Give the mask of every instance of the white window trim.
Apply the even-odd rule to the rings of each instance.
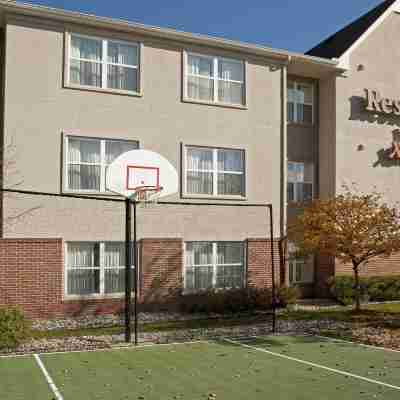
[[[84,89],[84,90],[116,93],[137,96],[142,96],[142,89],[143,85],[142,76],[142,65],[143,43],[139,42],[122,40],[78,33],[65,31],[65,67],[64,71],[65,81],[65,86],[71,88]],[[102,70],[101,87],[77,84],[70,81],[70,60],[72,59],[82,61],[97,63],[103,66]],[[135,91],[111,88],[107,87],[107,65],[119,66],[138,70],[137,82],[139,90]],[[73,58],[71,55],[71,36],[74,36],[89,39],[97,40],[102,42],[102,59],[101,61],[79,58]],[[116,63],[111,63],[107,61],[107,56],[108,42],[123,44],[136,47],[138,54],[138,61],[136,66]]]
[[[124,142],[131,143],[135,143],[139,150],[139,141],[137,140],[107,138],[101,137],[91,137],[79,135],[68,133],[63,133],[63,145],[64,149],[63,154],[63,193],[75,193],[98,194],[113,196],[117,195],[106,190],[106,169],[107,165],[105,161],[105,147],[106,149],[105,143],[108,141]],[[68,167],[69,163],[68,159],[69,149],[69,138],[96,141],[100,141],[100,164],[94,163],[89,163],[83,162],[78,164],[87,165],[100,165],[100,190],[84,189],[75,190],[68,187]]]
[[[183,163],[182,170],[184,175],[183,180],[183,196],[190,198],[212,198],[244,200],[246,199],[246,183],[247,179],[246,170],[246,151],[243,149],[216,147],[211,147],[195,145],[183,145]],[[212,183],[213,190],[212,194],[203,194],[189,193],[187,190],[187,172],[207,172],[212,173],[213,182]],[[209,151],[213,151],[213,170],[199,170],[187,169],[187,153],[188,149],[196,149]],[[218,173],[224,174],[241,175],[243,176],[243,193],[240,195],[222,194],[218,194]],[[218,151],[241,151],[243,155],[243,171],[230,171],[218,170]]]
[[[293,266],[293,280],[294,281],[290,282],[290,276],[289,278],[289,282],[291,285],[304,284],[313,284],[315,281],[314,275],[312,279],[313,280],[298,280],[296,279],[297,273],[297,269],[302,267],[304,265],[310,264],[314,262],[313,258],[307,259],[297,259],[293,258],[288,261],[288,273],[289,275],[290,262]],[[313,269],[313,276],[315,272],[314,266]]]
[[[298,91],[298,87],[299,85],[309,87],[311,90],[311,95],[312,101],[310,102],[306,102],[298,103],[295,98],[293,103],[294,105],[294,121],[289,121],[288,119],[288,124],[312,125],[314,125],[314,85],[310,83],[298,82],[299,81],[288,80],[288,85],[289,83],[293,84],[294,91],[296,92]],[[300,104],[307,105],[311,106],[312,110],[312,119],[311,123],[298,120],[297,109],[297,105]],[[289,103],[289,100],[286,101]]]
[[[119,269],[124,270],[126,266],[122,266],[110,268],[105,268],[104,263],[104,249],[106,243],[124,243],[120,241],[113,242],[109,241],[101,241],[103,242],[95,241],[96,242],[88,241],[68,241],[64,243],[64,280],[63,278],[64,286],[64,298],[67,300],[97,299],[108,298],[120,298],[125,296],[125,292],[113,293],[108,294],[104,293],[105,287],[105,269],[111,269],[115,270]],[[87,267],[87,269],[99,269],[100,273],[100,293],[96,293],[85,295],[75,295],[68,294],[68,243],[99,244],[100,250],[99,261],[100,259],[100,267]],[[132,263],[132,273],[134,274],[135,267]],[[132,288],[132,296],[134,293],[134,288]],[[139,280],[139,274],[138,277]]]
[[[312,171],[312,177],[311,181],[307,180],[303,180],[302,182],[296,182],[291,181],[288,177],[287,182],[287,184],[292,183],[293,187],[294,199],[292,200],[287,199],[288,203],[299,202],[304,201],[300,199],[299,200],[298,185],[299,183],[302,184],[311,184],[312,188],[312,199],[314,199],[314,189],[315,191],[314,184],[314,175],[315,173],[314,168],[314,164],[310,162],[311,163],[305,162],[298,162],[288,161],[288,165],[291,164],[301,165],[305,166],[307,164],[311,165]]]
[[[213,264],[199,264],[191,266],[192,268],[203,267],[213,267],[212,290],[228,290],[233,288],[217,288],[216,285],[217,270],[219,266],[243,266],[243,288],[247,287],[247,281],[246,277],[247,273],[246,256],[246,247],[242,241],[225,241],[227,242],[219,241],[187,241],[183,243],[183,252],[184,256],[183,267],[183,293],[187,294],[203,292],[206,290],[202,289],[197,290],[193,289],[187,289],[186,280],[186,251],[188,243],[212,243],[212,254]],[[242,246],[243,262],[241,263],[217,264],[217,247],[219,243],[240,243]]]
[[[244,109],[247,109],[247,82],[246,78],[247,62],[244,60],[237,59],[200,53],[184,50],[183,55],[183,100],[187,102],[205,104]],[[188,94],[188,75],[192,76],[212,80],[214,83],[213,100],[208,101],[189,97]],[[243,103],[236,103],[222,102],[218,100],[218,85],[219,81],[222,81],[242,84],[242,93]],[[219,78],[218,73],[218,64],[219,60],[225,60],[234,63],[241,64],[243,69],[243,79],[242,81],[223,79]],[[197,74],[189,74],[188,69],[188,56],[191,55],[204,58],[206,58],[213,61],[213,76],[209,76]]]

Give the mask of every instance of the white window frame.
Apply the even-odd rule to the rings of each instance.
[[[288,243],[288,253],[287,270],[288,276],[287,280],[290,285],[305,284],[313,284],[315,281],[315,270],[314,257],[310,256],[305,258],[295,258],[296,247],[292,243]],[[297,269],[303,268],[304,264],[307,268],[308,267],[312,266],[313,272],[311,280],[304,280],[306,279],[297,280]],[[290,263],[293,267],[293,279],[294,280],[290,281]]]
[[[183,50],[183,97],[184,101],[218,105],[241,108],[246,108],[247,99],[246,98],[247,89],[246,80],[246,70],[247,64],[245,60],[243,60],[225,57],[199,53]],[[207,78],[214,82],[213,95],[213,100],[203,100],[189,97],[188,92],[188,76],[203,78]],[[236,103],[222,102],[218,100],[218,96],[219,82],[221,81],[234,83],[238,83],[242,85],[242,103]],[[201,57],[211,60],[213,64],[213,75],[209,77],[203,75],[193,74],[189,74],[188,69],[188,56]],[[243,75],[243,79],[242,81],[223,79],[218,77],[219,65],[219,60],[240,64],[242,65]]]
[[[228,199],[246,199],[246,151],[243,149],[216,147],[212,147],[193,145],[184,145],[183,169],[184,175],[184,188],[183,193],[185,197],[215,198]],[[205,194],[189,193],[187,190],[187,178],[188,172],[201,172],[212,173],[212,194]],[[187,169],[187,153],[189,149],[195,149],[207,151],[212,151],[213,155],[213,168],[210,170],[203,170]],[[218,170],[218,151],[240,151],[243,155],[243,171],[230,171]],[[242,175],[243,183],[243,190],[241,195],[227,194],[218,194],[218,174]]]
[[[125,292],[111,293],[105,293],[105,270],[124,270],[126,266],[121,266],[109,268],[108,266],[106,269],[104,260],[105,258],[105,245],[108,243],[123,243],[125,242],[117,241],[114,242],[110,241],[101,241],[103,242],[95,241],[96,242],[88,241],[67,241],[64,245],[64,297],[67,299],[77,299],[110,298],[119,298],[125,296]],[[68,243],[99,245],[99,267],[85,267],[88,269],[99,269],[100,273],[100,293],[96,293],[84,295],[70,294],[68,292],[68,271],[74,268],[69,268],[68,263]],[[132,273],[133,277],[135,268],[134,264],[132,263]],[[132,288],[132,295],[134,292],[134,288]],[[133,244],[132,247],[133,250]]]
[[[112,92],[140,96],[142,95],[142,82],[141,78],[142,72],[141,64],[143,49],[143,44],[139,42],[122,40],[78,33],[72,32],[65,32],[66,41],[65,70],[65,79],[67,87],[80,88],[88,90]],[[101,86],[84,85],[71,82],[70,77],[70,64],[71,59],[79,61],[89,62],[101,64],[102,66]],[[108,80],[107,75],[108,65],[110,65],[134,69],[137,71],[137,83],[138,87],[137,90],[128,90],[112,88],[108,87]],[[100,41],[102,44],[102,60],[99,61],[81,58],[74,58],[71,54],[71,40],[72,36]],[[108,62],[107,58],[108,54],[108,43],[110,42],[135,47],[136,47],[138,56],[137,65],[131,65]]]
[[[312,177],[311,181],[305,180],[301,182],[294,181],[296,182],[294,182],[289,179],[289,176],[287,179],[287,185],[292,182],[293,186],[294,199],[292,200],[287,199],[287,202],[290,203],[302,202],[305,200],[299,199],[299,195],[298,184],[311,184],[312,188],[312,199],[314,199],[314,180],[315,180],[314,176],[315,172],[314,168],[314,164],[310,162],[300,162],[288,161],[288,167],[290,165],[289,164],[302,165],[305,167],[307,164],[311,166],[312,170]]]
[[[187,245],[193,243],[212,243],[212,264],[199,264],[191,266],[192,268],[203,267],[212,267],[213,269],[212,287],[211,290],[228,290],[233,288],[216,288],[217,280],[217,273],[218,267],[226,265],[233,266],[243,266],[243,283],[242,288],[245,288],[247,284],[246,276],[247,272],[246,257],[246,247],[242,241],[225,241],[227,242],[219,241],[185,241],[184,244],[184,251],[183,274],[183,287],[184,293],[193,293],[205,291],[205,289],[201,289],[197,290],[193,289],[187,289],[186,278],[186,257]],[[218,251],[217,247],[219,243],[239,243],[242,245],[243,263],[217,264],[218,255]]]
[[[106,159],[106,142],[110,141],[121,142],[136,144],[139,150],[139,141],[135,140],[120,139],[106,138],[94,137],[90,137],[65,133],[63,136],[63,144],[64,148],[63,155],[63,161],[64,175],[63,173],[64,182],[63,186],[64,192],[79,193],[91,193],[98,194],[96,193],[112,195],[114,194],[106,190],[106,170],[107,166]],[[95,141],[100,142],[100,164],[83,162],[78,164],[83,165],[96,165],[100,166],[100,190],[86,189],[80,189],[76,190],[69,188],[68,183],[68,167],[70,163],[68,158],[69,150],[69,138],[75,139],[79,139],[87,141]]]
[[[293,103],[294,105],[294,120],[292,121],[286,121],[290,124],[313,125],[314,125],[314,85],[310,83],[300,82],[293,80],[288,80],[288,85],[289,83],[293,84],[293,88],[295,92],[295,94],[298,92],[298,87],[301,86],[305,86],[311,89],[311,97],[312,101],[310,102],[300,102],[302,103],[297,102],[297,96],[295,95],[295,98]],[[298,120],[298,116],[297,105],[300,104],[311,106],[312,112],[311,111],[312,116],[311,123],[310,122],[300,121]],[[288,95],[289,87],[287,89],[287,103],[289,103]]]

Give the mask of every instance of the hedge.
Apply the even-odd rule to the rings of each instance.
[[[361,292],[361,297],[363,302],[370,301],[391,301],[400,300],[400,276],[387,276],[383,277],[376,277],[360,278]],[[331,292],[335,299],[344,305],[348,305],[353,303],[355,299],[355,281],[353,276],[339,276],[332,278],[328,281]]]
[[[28,322],[21,310],[17,308],[0,308],[0,349],[13,349],[17,347],[21,343],[29,338],[30,327]]]

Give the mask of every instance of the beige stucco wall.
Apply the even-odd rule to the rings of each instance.
[[[139,140],[141,147],[160,152],[173,163],[180,172],[180,143],[245,149],[247,162],[247,202],[273,203],[275,211],[275,235],[279,236],[280,172],[280,69],[271,68],[267,60],[246,58],[247,110],[185,103],[181,102],[181,60],[183,47],[179,44],[154,42],[149,39],[99,31],[93,32],[98,35],[113,35],[122,39],[139,40],[143,42],[143,98],[63,88],[64,26],[51,24],[45,26],[34,21],[9,21],[6,27],[6,66],[4,130],[6,143],[14,143],[16,154],[17,174],[5,180],[9,184],[20,183],[17,188],[58,193],[62,186],[62,132],[71,132],[86,136]],[[121,206],[83,200],[36,198],[8,194],[4,201],[5,217],[25,214],[12,222],[5,222],[4,237],[62,237],[66,240],[118,240],[124,238],[123,215]],[[202,207],[189,211],[160,209],[145,212],[151,215],[140,224],[139,237],[182,237],[186,240],[239,240],[248,237],[265,237],[268,229],[266,211],[262,209],[232,208],[209,209]],[[240,58],[240,54],[225,54]],[[212,53],[212,49],[199,49]]]
[[[391,162],[386,158],[380,159],[381,152],[391,147],[394,132],[400,127],[400,116],[375,115],[366,111],[363,102],[365,88],[377,89],[384,97],[400,99],[400,76],[399,72],[400,58],[400,49],[396,39],[399,35],[400,29],[400,14],[393,13],[351,54],[350,63],[350,70],[347,77],[337,78],[336,119],[336,187],[339,192],[343,183],[356,183],[360,190],[369,192],[375,189],[384,193],[388,202],[398,202],[400,195],[399,181],[400,177],[400,165],[397,161]],[[358,149],[361,144],[365,150]]]

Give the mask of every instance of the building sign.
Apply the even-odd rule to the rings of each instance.
[[[370,89],[365,89],[366,95],[366,110],[374,112],[383,114],[400,116],[400,100],[393,99],[382,97],[378,91]]]

